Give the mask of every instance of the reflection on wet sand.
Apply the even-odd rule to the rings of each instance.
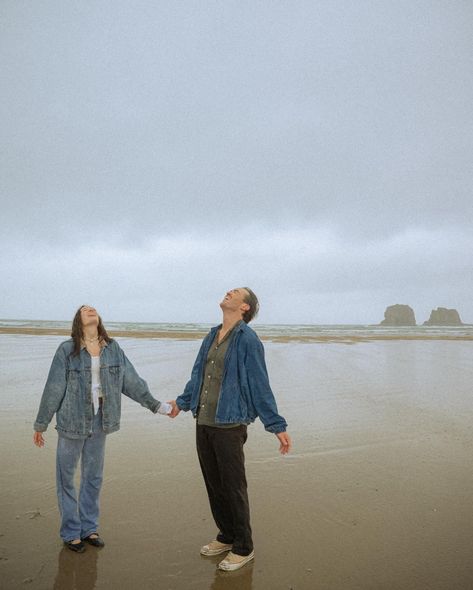
[[[64,546],[59,553],[58,558],[58,568],[53,588],[55,590],[92,590],[95,588],[97,579],[97,564],[99,551],[92,549],[88,549],[82,554],[76,554]]]
[[[211,585],[209,590],[252,590],[253,586],[253,572],[254,562],[251,561],[241,569],[233,572],[225,572],[216,568],[215,577]]]

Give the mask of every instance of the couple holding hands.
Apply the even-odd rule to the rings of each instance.
[[[289,452],[292,443],[286,431],[287,423],[278,413],[265,365],[263,344],[248,324],[259,310],[258,299],[250,288],[237,288],[227,292],[220,304],[223,315],[222,323],[211,329],[203,341],[184,392],[172,402],[160,402],[152,396],[145,381],[140,377],[116,341],[109,337],[96,310],[88,305],[80,307],[73,318],[71,338],[60,344],[53,359],[34,426],[34,443],[39,447],[44,446],[43,434],[55,413],[58,433],[56,472],[58,502],[61,519],[60,535],[68,549],[80,553],[85,550],[85,543],[98,547],[104,547],[104,540],[98,535],[99,496],[102,483],[106,435],[119,430],[122,393],[154,412],[175,418],[181,411],[191,410],[196,422],[196,447],[212,514],[219,531],[215,539],[200,549],[202,555],[209,556],[228,553],[217,567],[229,571],[240,569],[254,557],[243,447],[247,438],[247,425],[259,417],[267,431],[277,436],[281,454]],[[81,481],[78,499],[73,478],[81,459]]]

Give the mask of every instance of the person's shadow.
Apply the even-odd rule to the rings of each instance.
[[[59,553],[58,558],[58,569],[54,583],[53,590],[94,590],[97,579],[97,569],[98,551],[94,549],[87,549],[84,553],[80,554],[75,553],[66,547],[63,547]]]
[[[215,577],[209,590],[252,590],[253,584],[253,573],[254,561],[251,561],[241,569],[233,572],[227,572],[216,569]]]

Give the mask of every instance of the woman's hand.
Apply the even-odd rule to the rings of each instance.
[[[38,431],[34,432],[33,440],[35,445],[41,448],[42,447],[44,446],[45,442],[45,441],[41,432],[36,432]]]

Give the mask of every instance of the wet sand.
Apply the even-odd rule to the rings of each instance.
[[[0,463],[0,588],[112,589],[313,590],[366,589],[381,590],[466,590],[473,587],[473,565],[471,554],[473,464],[472,344],[460,341],[374,341],[345,346],[321,343],[266,343],[267,363],[281,413],[287,418],[294,441],[293,455],[282,457],[277,453],[277,440],[257,422],[249,428],[246,458],[255,545],[255,562],[234,574],[217,571],[218,558],[202,558],[197,550],[215,534],[194,449],[194,423],[190,415],[182,413],[176,420],[154,415],[124,397],[121,432],[108,436],[100,531],[108,545],[101,551],[91,547],[81,556],[62,548],[57,532],[58,526],[54,473],[56,434],[52,424],[46,435],[46,447],[40,450],[32,445],[32,425],[51,358],[62,336],[0,335],[1,379],[0,421],[2,444]],[[121,344],[158,399],[170,399],[181,393],[200,343],[196,340],[119,338]]]

